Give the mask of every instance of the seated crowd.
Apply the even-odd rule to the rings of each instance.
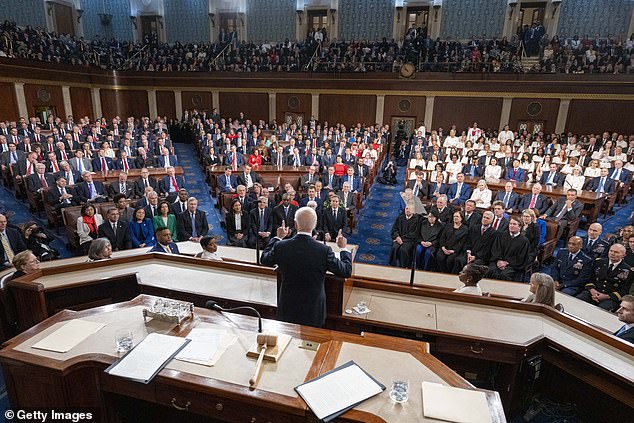
[[[90,40],[31,27],[19,27],[13,22],[5,21],[0,27],[0,56],[11,57],[84,66],[94,66],[104,69],[150,71],[173,71],[288,72],[309,70],[319,72],[397,72],[404,63],[414,63],[418,71],[451,72],[524,72],[520,60],[523,51],[540,57],[540,62],[530,72],[601,73],[631,73],[634,35],[624,43],[615,37],[589,39],[586,35],[581,41],[577,35],[560,41],[558,35],[551,39],[538,28],[526,28],[511,39],[503,38],[479,39],[475,37],[466,42],[449,38],[444,40],[429,38],[426,27],[410,28],[403,40],[329,40],[325,29],[311,29],[304,40],[273,43],[239,40],[236,32],[227,32],[221,28],[218,42],[179,43],[159,43],[155,33],[138,43],[97,38]]]
[[[613,204],[617,197],[625,198],[629,192],[634,168],[634,136],[606,132],[601,135],[578,136],[571,134],[517,133],[505,128],[500,133],[482,130],[475,124],[458,136],[454,126],[445,137],[441,128],[427,133],[423,124],[410,139],[397,132],[397,146],[393,158],[384,165],[379,182],[394,184],[395,167],[406,167],[405,191],[400,195],[401,213],[393,224],[391,234],[393,242],[390,258],[390,265],[459,274],[466,264],[487,266],[486,277],[522,282],[534,269],[546,242],[556,243],[566,232],[567,249],[560,250],[551,269],[557,289],[612,311],[618,308],[621,297],[634,290],[634,238],[628,225],[619,237],[601,238],[602,225],[590,221],[587,238],[581,240],[575,233],[584,209],[598,206],[581,202],[580,196],[595,193],[605,197],[603,204]],[[552,242],[547,239],[547,225],[553,225]],[[488,185],[495,185],[501,189],[495,193]]]

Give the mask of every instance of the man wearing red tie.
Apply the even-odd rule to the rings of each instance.
[[[130,168],[131,169],[135,167],[134,163],[129,159],[127,154],[125,151],[121,151],[121,155],[120,159],[118,159],[115,165],[118,170],[123,170],[124,172],[128,172]]]
[[[162,178],[160,185],[161,193],[168,196],[167,201],[171,203],[175,200],[180,188],[186,188],[184,178],[181,176],[176,176],[174,167],[168,167],[167,170],[167,175]]]
[[[55,183],[53,179],[51,174],[46,173],[46,167],[44,164],[38,163],[35,166],[37,172],[27,177],[27,189],[34,194],[40,193],[47,188]]]
[[[105,173],[110,170],[114,170],[114,164],[111,158],[105,156],[105,152],[103,149],[99,149],[97,157],[92,160],[92,167],[94,171],[101,172]]]

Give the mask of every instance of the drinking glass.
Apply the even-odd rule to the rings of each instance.
[[[128,329],[121,329],[116,331],[115,335],[116,351],[118,353],[123,354],[131,350],[134,346],[133,337],[132,331]]]
[[[409,382],[407,378],[401,376],[397,376],[392,378],[392,382],[389,393],[389,397],[396,403],[404,403],[408,400],[409,388]]]

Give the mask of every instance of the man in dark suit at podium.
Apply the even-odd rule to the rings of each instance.
[[[297,235],[287,240],[283,240],[288,234],[288,229],[285,225],[278,228],[276,237],[270,240],[261,257],[261,263],[268,266],[278,265],[281,278],[277,307],[277,318],[283,321],[317,327],[321,327],[325,323],[326,315],[325,275],[327,270],[337,276],[345,278],[350,277],[352,272],[352,257],[350,251],[346,250],[347,240],[340,234],[337,238],[337,245],[342,249],[340,253],[341,259],[337,259],[331,248],[313,239],[312,234],[317,222],[317,214],[311,207],[303,207],[295,213],[295,225],[298,231]]]

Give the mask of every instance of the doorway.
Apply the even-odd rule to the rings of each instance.
[[[73,9],[70,5],[55,2],[51,2],[52,7],[52,11],[54,22],[54,27],[56,32],[71,35],[75,35],[75,27],[73,17]]]
[[[300,129],[303,125],[304,121],[304,113],[285,112],[285,122],[289,128],[292,124],[296,124]]]
[[[307,33],[311,31],[311,30],[318,31],[325,27],[326,31],[326,35],[330,33],[329,28],[328,11],[325,9],[321,9],[317,10],[308,10],[307,13]]]
[[[396,138],[405,139],[410,139],[415,130],[416,117],[408,117],[392,116],[391,121],[391,127],[393,128]]]
[[[540,132],[544,130],[545,125],[545,121],[520,121],[518,124],[518,128],[519,134],[526,130],[530,134],[535,134]]]
[[[34,115],[41,120],[39,121],[43,123],[47,122],[47,120],[49,116],[56,117],[57,115],[56,107],[54,106],[35,106],[35,111]]]
[[[417,38],[419,35],[423,38],[427,38],[428,32],[429,8],[428,6],[419,6],[415,7],[407,7],[406,11],[405,28],[405,34],[408,34],[414,26],[416,29],[416,34]]]
[[[156,36],[156,40],[158,40],[159,28],[159,16],[153,15],[140,15],[141,25],[141,38],[145,39],[147,35],[148,40],[153,40]]]
[[[544,24],[545,13],[546,7],[546,2],[521,2],[520,7],[518,25],[516,32],[518,36],[521,36],[526,27],[526,26],[530,28],[533,23],[540,23]]]

